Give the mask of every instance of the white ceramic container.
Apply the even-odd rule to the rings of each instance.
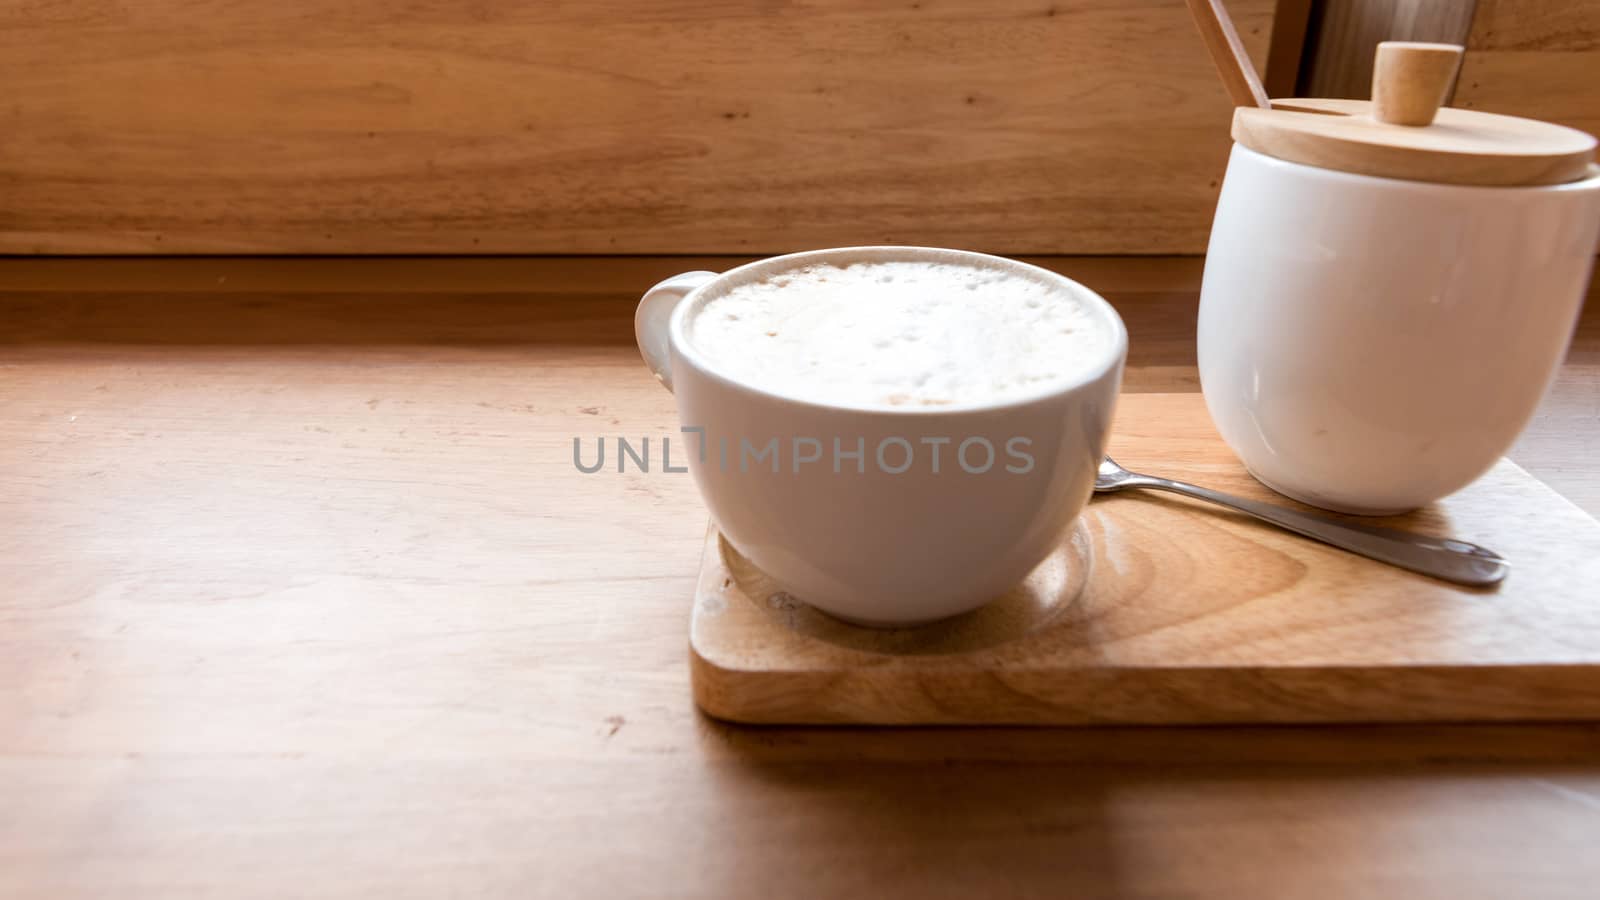
[[[1280,493],[1320,507],[1357,514],[1391,514],[1423,506],[1468,485],[1504,455],[1533,414],[1563,358],[1582,304],[1600,238],[1600,174],[1567,184],[1527,187],[1462,186],[1373,177],[1289,162],[1234,146],[1211,233],[1198,321],[1198,362],[1205,400],[1221,435],[1258,479]]]
[[[688,466],[719,528],[733,547],[795,596],[830,614],[865,625],[898,626],[937,620],[974,609],[1019,583],[1061,542],[1089,497],[1110,428],[1127,345],[1125,327],[1111,306],[1091,290],[1047,270],[980,254],[927,248],[865,247],[808,252],[763,260],[722,273],[693,272],[666,280],[644,295],[636,316],[636,337],[648,366],[675,395],[682,427],[703,430],[703,443],[686,431]],[[866,409],[807,402],[756,388],[720,373],[691,344],[686,326],[699,306],[736,285],[800,265],[825,262],[837,265],[883,259],[972,262],[1055,282],[1075,295],[1111,338],[1084,377],[1016,402],[909,409]],[[776,440],[777,462],[751,456]]]

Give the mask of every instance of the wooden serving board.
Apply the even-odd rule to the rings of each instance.
[[[691,655],[695,700],[711,716],[750,723],[1041,724],[1454,721],[1600,718],[1600,524],[1506,459],[1474,485],[1430,508],[1383,523],[1472,540],[1509,558],[1513,573],[1496,589],[1467,589],[1384,566],[1203,504],[1146,491],[1096,497],[1068,542],[1017,590],[968,616],[915,629],[878,631],[841,624],[785,594],[725,545],[714,527],[708,533],[691,623]],[[1292,505],[1253,481],[1214,431],[1199,394],[1147,394],[1122,397],[1110,452],[1127,467]]]

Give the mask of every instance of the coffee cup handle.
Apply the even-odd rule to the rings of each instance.
[[[692,291],[716,277],[717,273],[706,271],[694,271],[674,276],[657,284],[645,293],[637,308],[635,316],[635,337],[641,356],[658,381],[671,392],[673,386],[670,365],[669,323],[671,315],[679,303]]]

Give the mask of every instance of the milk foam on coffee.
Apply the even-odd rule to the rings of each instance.
[[[688,323],[690,343],[721,373],[752,386],[797,399],[861,408],[931,407],[1000,402],[1036,395],[1077,376],[1105,358],[1111,339],[1071,289],[1021,273],[966,263],[886,260],[845,265],[815,264],[784,271],[733,288],[703,304]]]

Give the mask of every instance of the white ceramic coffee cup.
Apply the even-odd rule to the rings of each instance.
[[[1019,583],[1058,546],[1089,497],[1111,425],[1127,344],[1123,323],[1104,298],[1063,276],[1015,261],[970,252],[912,247],[858,247],[800,253],[758,261],[723,273],[691,272],[661,282],[644,295],[636,314],[637,342],[649,368],[675,395],[682,427],[704,429],[703,438],[685,433],[689,468],[723,535],[734,548],[795,596],[830,614],[865,625],[898,626],[937,620],[974,609]],[[687,324],[699,306],[735,286],[813,262],[838,265],[883,260],[969,263],[1057,284],[1083,305],[1108,338],[1083,377],[1012,402],[890,409],[863,409],[805,401],[765,391],[722,374],[689,342]],[[780,471],[744,452],[743,440],[758,452],[777,439]],[[1026,472],[1022,458],[1009,452],[1016,447],[1033,460]],[[932,471],[934,450],[940,453],[939,472]],[[994,450],[987,469],[984,441]],[[817,461],[798,462],[816,451]],[[914,465],[896,474],[909,457]]]
[[[1600,175],[1575,183],[1534,187],[1457,186],[1372,177],[1282,161],[1235,145],[1223,184],[1206,261],[1198,325],[1198,364],[1205,399],[1220,434],[1259,480],[1281,493],[1316,506],[1349,513],[1387,515],[1423,506],[1473,482],[1507,451],[1533,414],[1565,354],[1583,299],[1600,236]]]

